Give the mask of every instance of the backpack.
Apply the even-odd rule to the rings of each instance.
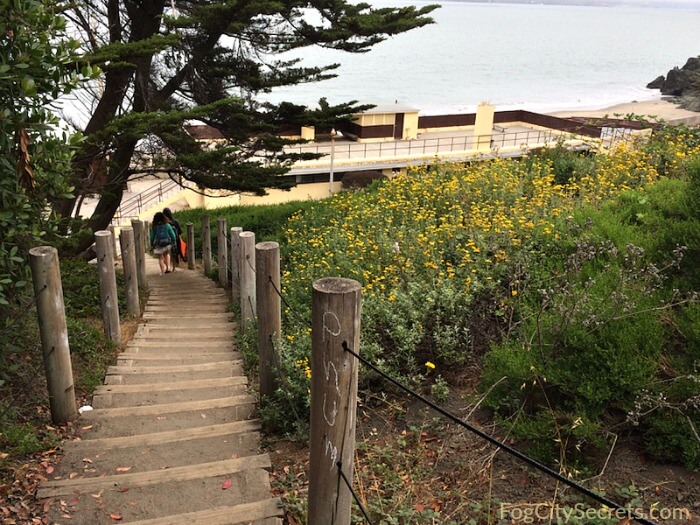
[[[173,243],[168,232],[167,225],[163,224],[160,224],[155,227],[154,243],[154,247],[164,247]]]

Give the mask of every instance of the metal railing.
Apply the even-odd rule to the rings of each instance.
[[[116,212],[112,221],[113,224],[118,224],[131,217],[140,215],[143,211],[148,209],[162,201],[166,197],[181,190],[181,185],[173,180],[169,179],[162,181],[153,187],[130,198],[122,202]]]
[[[543,130],[530,130],[505,133],[495,133],[490,136],[473,136],[469,135],[380,142],[362,143],[352,142],[347,144],[337,140],[333,147],[333,156],[337,159],[363,159],[375,157],[404,157],[466,151],[476,151],[487,145],[491,148],[518,147],[555,142],[561,139],[565,134],[559,131]],[[316,144],[312,144],[285,148],[288,153],[312,153],[324,155],[331,155],[331,142]]]

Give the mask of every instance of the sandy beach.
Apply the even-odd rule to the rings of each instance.
[[[671,123],[678,122],[685,122],[689,124],[695,124],[700,123],[700,113],[686,110],[681,108],[675,103],[666,99],[661,99],[639,102],[635,101],[616,105],[596,110],[576,111],[578,110],[552,112],[551,115],[561,117],[569,117],[573,116],[580,117],[600,118],[606,116],[613,118],[622,118],[630,114],[640,116],[644,116],[650,119],[662,119]]]

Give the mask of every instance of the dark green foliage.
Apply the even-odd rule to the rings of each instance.
[[[646,189],[630,191],[602,207],[575,212],[575,219],[545,260],[528,269],[530,283],[521,301],[521,322],[511,338],[495,345],[485,360],[483,385],[496,385],[486,401],[501,417],[521,413],[513,428],[513,435],[528,441],[541,459],[547,460],[557,456],[563,461],[567,450],[572,462],[585,445],[600,444],[611,424],[616,428],[642,426],[648,453],[662,459],[682,462],[690,468],[697,468],[700,456],[700,444],[694,435],[700,419],[700,335],[700,308],[697,304],[699,225],[690,181],[664,179]]]
[[[697,436],[697,432],[700,427],[700,417],[696,415],[693,419],[681,413],[673,411],[664,411],[649,419],[645,436],[645,445],[649,453],[659,460],[664,461],[680,462],[692,469],[700,469],[700,441]]]
[[[98,385],[102,384],[106,374],[107,367],[114,363],[116,356],[116,345],[106,337],[101,327],[98,329],[94,321],[78,317],[66,317],[69,343],[73,368],[79,372],[75,374],[75,385],[77,390],[82,392],[91,393]]]
[[[58,224],[55,217],[46,213],[47,206],[52,199],[69,196],[70,187],[68,177],[70,160],[78,139],[52,131],[59,121],[47,108],[59,96],[70,91],[75,85],[79,76],[74,63],[76,43],[66,38],[64,18],[56,14],[57,6],[54,2],[39,2],[31,0],[17,0],[0,4],[0,34],[2,38],[0,49],[0,99],[2,103],[0,118],[0,317],[3,317],[3,306],[19,301],[24,288],[30,280],[27,251],[35,245],[53,243]]]
[[[553,148],[543,148],[535,151],[529,156],[524,158],[524,162],[531,168],[533,164],[533,160],[541,159],[545,161],[544,165],[550,166],[554,174],[555,183],[560,184],[564,184],[578,180],[584,175],[588,175],[593,171],[595,164],[595,158],[588,153],[575,151],[565,147],[561,142]]]
[[[98,268],[96,264],[91,264],[79,259],[64,258],[60,261],[61,277],[64,294],[64,303],[67,317],[101,317]],[[120,312],[126,312],[126,299],[124,293],[119,293],[118,304]],[[124,290],[124,278],[122,273],[117,272],[117,290]]]

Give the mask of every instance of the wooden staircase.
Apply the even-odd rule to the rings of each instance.
[[[190,524],[217,525],[236,524],[279,525],[283,514],[279,500],[271,497],[269,476],[270,458],[259,452],[259,421],[251,418],[256,402],[248,393],[246,377],[242,374],[240,354],[233,350],[235,326],[226,312],[228,301],[224,291],[198,272],[183,270],[160,276],[156,259],[147,259],[150,297],[139,329],[116,365],[110,368],[104,384],[95,391],[92,411],[85,412],[77,424],[83,429],[81,440],[64,443],[64,457],[58,467],[40,487],[37,496],[46,500],[47,515],[51,523],[92,525],[122,523],[143,525]]]

